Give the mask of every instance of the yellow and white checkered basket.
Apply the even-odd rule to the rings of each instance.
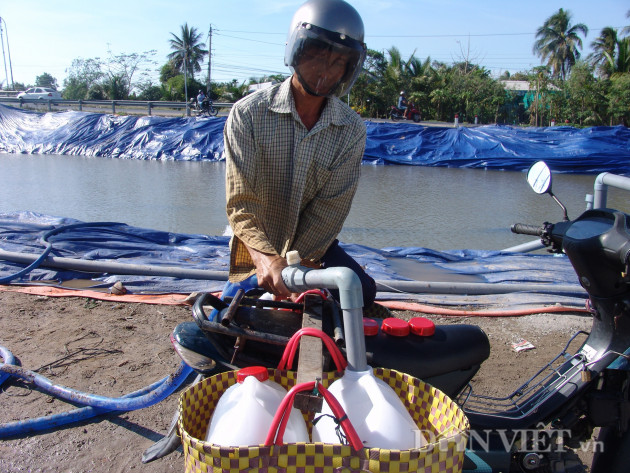
[[[375,448],[366,448],[357,452],[351,446],[316,443],[297,443],[268,446],[221,447],[203,441],[211,417],[219,398],[227,388],[236,383],[236,371],[225,372],[205,379],[183,392],[180,397],[180,410],[179,429],[184,449],[186,473],[210,472],[215,473],[257,472],[282,473],[328,473],[361,471],[398,473],[407,472],[438,473],[454,473],[462,471],[469,426],[469,422],[464,413],[447,395],[416,378],[390,369],[376,368],[373,373],[391,386],[405,405],[418,427],[432,442],[420,448],[407,450],[391,450]],[[269,378],[289,390],[296,384],[296,372],[269,368]],[[321,382],[325,388],[342,376],[342,372],[326,372]],[[312,416],[306,416],[309,432],[312,427]]]

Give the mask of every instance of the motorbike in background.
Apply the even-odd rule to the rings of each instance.
[[[195,97],[190,99],[191,106],[196,116],[217,116],[219,110],[213,106],[213,101],[206,96],[200,104]]]
[[[412,334],[400,337],[386,332],[383,320],[364,327],[367,360],[370,366],[391,368],[421,379],[446,393],[460,405],[469,419],[471,428],[465,456],[464,472],[497,472],[572,473],[584,471],[576,450],[588,445],[595,451],[590,473],[628,473],[630,463],[630,215],[611,209],[588,210],[575,220],[563,220],[538,226],[519,224],[511,226],[514,233],[535,235],[553,252],[566,254],[588,296],[587,307],[593,320],[591,332],[577,332],[564,346],[560,353],[515,391],[505,397],[492,397],[475,393],[471,380],[490,353],[488,337],[475,325],[438,325],[431,336]],[[217,372],[253,365],[276,366],[288,338],[300,328],[303,318],[296,311],[309,312],[313,297],[305,297],[303,303],[261,300],[240,290],[232,299],[221,300],[210,294],[202,294],[193,305],[193,322],[184,322],[176,327],[171,337],[174,348],[183,360],[197,371],[199,379]],[[344,323],[335,304],[323,301],[323,329],[344,348]],[[539,161],[530,168],[527,179],[534,191],[540,194],[548,193],[559,203],[551,191],[551,172],[545,163]],[[176,429],[176,414],[169,433],[146,451],[142,461],[150,461],[170,453],[179,445]],[[216,317],[208,318],[203,306],[210,306],[218,312]],[[284,269],[283,278],[291,291],[297,288],[290,285]],[[594,441],[594,429],[600,429]]]
[[[404,119],[412,120],[416,123],[420,122],[421,118],[421,115],[419,111],[411,101],[408,104],[407,110],[400,109],[396,106],[392,106],[390,110],[388,115],[392,121],[401,120],[406,120]]]

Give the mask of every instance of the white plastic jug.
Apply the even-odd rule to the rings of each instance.
[[[227,389],[219,400],[209,424],[205,441],[222,446],[236,446],[259,445],[264,443],[271,425],[274,416],[280,404],[287,392],[282,386],[268,379],[267,369],[263,367],[250,367],[239,370],[237,377],[238,382]],[[309,441],[306,424],[300,411],[293,407],[284,435],[284,442],[288,443]]]
[[[413,448],[419,448],[426,444],[426,440],[417,427],[411,416],[400,399],[392,388],[382,380],[374,376],[372,368],[365,371],[355,371],[347,370],[341,378],[332,383],[329,389],[342,406],[360,438],[366,447],[376,448],[405,450]],[[331,417],[326,416],[319,419],[314,425],[312,434],[314,442],[335,443],[340,443],[336,430],[337,426]],[[329,407],[325,404],[320,414],[332,414]]]

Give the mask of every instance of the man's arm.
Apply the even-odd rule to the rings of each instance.
[[[246,248],[256,269],[256,273],[259,285],[275,295],[288,296],[289,292],[283,282],[281,276],[282,269],[287,266],[285,259],[279,255],[268,239],[262,223],[258,217],[262,211],[262,203],[256,194],[253,185],[255,181],[256,165],[256,148],[251,125],[245,116],[236,108],[230,115],[225,127],[224,136],[226,163],[226,209],[228,220],[234,234]]]

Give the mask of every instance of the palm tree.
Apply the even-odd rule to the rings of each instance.
[[[571,13],[560,8],[557,12],[546,20],[542,27],[537,30],[536,35],[537,40],[534,44],[533,48],[533,52],[542,58],[552,68],[554,76],[558,77],[563,81],[569,73],[571,68],[580,57],[579,47],[582,48],[582,40],[580,34],[585,36],[589,33],[587,26],[581,23],[575,25],[571,25]]]
[[[173,63],[174,67],[181,72],[187,72],[194,80],[194,72],[201,72],[201,64],[208,53],[203,47],[204,45],[201,39],[203,34],[198,32],[195,27],[189,27],[186,22],[181,28],[181,36],[179,37],[171,32],[172,37],[169,41],[171,48],[174,51],[168,55],[169,60]]]
[[[601,76],[610,77],[613,71],[611,69],[609,64],[608,57],[614,57],[618,41],[617,30],[611,27],[606,27],[601,30],[600,35],[590,44],[593,51],[588,57],[589,63],[598,69]]]
[[[625,38],[618,40],[616,46],[616,50],[611,53],[606,52],[605,56],[608,68],[611,72],[611,76],[616,73],[626,73],[630,72],[630,37],[625,37]]]
[[[622,31],[623,34],[630,34],[630,26],[627,26],[623,28]],[[630,20],[630,10],[628,10],[628,12],[626,14],[626,18],[629,18]]]

